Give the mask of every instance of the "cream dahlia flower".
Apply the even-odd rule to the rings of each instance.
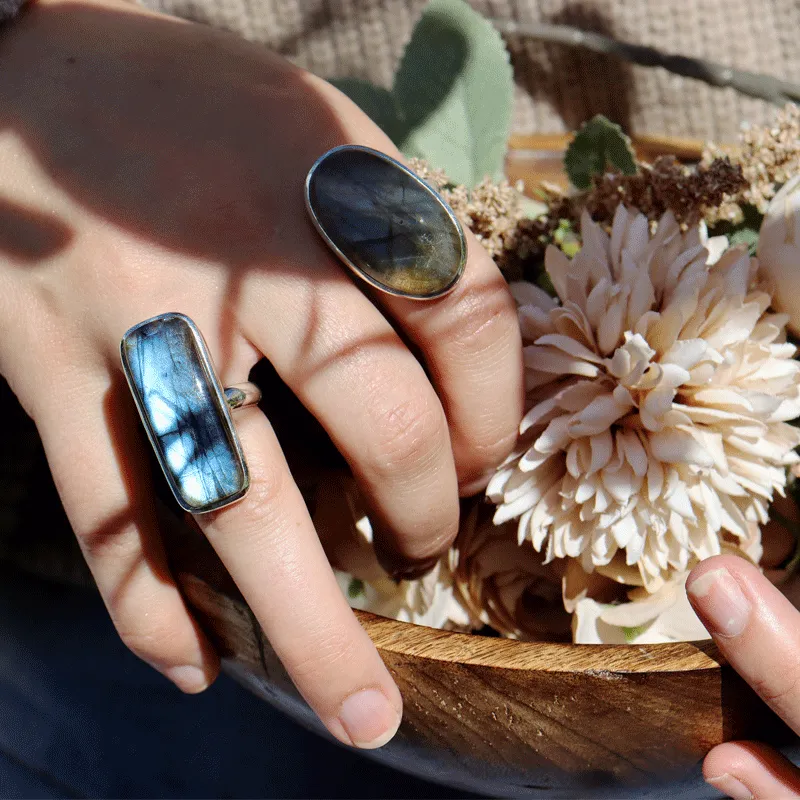
[[[783,493],[787,466],[799,460],[793,450],[800,442],[800,432],[786,422],[800,415],[800,364],[793,359],[795,347],[785,341],[786,316],[770,312],[771,298],[759,285],[757,261],[740,248],[727,249],[712,265],[704,227],[682,232],[670,212],[663,217],[652,235],[645,216],[619,207],[609,236],[585,214],[582,220],[582,250],[571,260],[553,246],[546,252],[545,267],[560,299],[556,300],[529,283],[514,285],[525,348],[527,411],[520,428],[520,445],[491,481],[486,493],[498,506],[493,520],[499,525],[517,518],[519,542],[529,540],[546,559],[577,557],[586,571],[613,572],[633,567],[639,582],[652,594],[695,561],[720,553],[723,540],[746,540],[752,523],[765,523],[774,491]]]
[[[464,630],[470,628],[471,618],[455,597],[450,552],[432,570],[419,580],[394,581],[378,562],[372,543],[372,528],[353,479],[344,475],[331,475],[320,485],[315,500],[314,523],[330,561],[339,584],[351,607],[406,622],[442,629]]]
[[[630,601],[620,604],[606,604],[587,597],[577,601],[573,618],[573,641],[577,644],[656,644],[683,641],[699,641],[709,639],[710,635],[693,610],[686,595],[685,586],[689,571],[683,571],[675,574],[654,593],[650,594],[643,588],[634,589],[631,593]]]
[[[461,604],[468,609],[477,626],[489,625],[500,634],[513,638],[532,640],[571,641],[571,619],[562,602],[562,564],[543,565],[543,555],[535,551],[529,542],[518,543],[512,526],[508,524],[498,527],[494,526],[484,507],[474,507],[462,521],[453,558],[455,583]]]
[[[576,560],[568,560],[564,579],[564,606],[574,614],[572,620],[573,642],[579,644],[654,644],[684,641],[699,641],[709,639],[710,635],[693,610],[685,590],[686,581],[691,570],[676,572],[652,595],[643,587],[626,587],[596,574],[586,575]],[[722,552],[747,559],[757,564],[761,556],[760,531],[758,525],[750,525],[748,536],[737,545],[723,543]]]

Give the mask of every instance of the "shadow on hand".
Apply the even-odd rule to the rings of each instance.
[[[69,227],[55,217],[7,200],[0,199],[0,253],[5,253],[20,261],[32,263],[55,254],[68,245],[73,237],[73,233]]]
[[[296,217],[304,219],[303,184],[305,172],[322,152],[348,139],[339,122],[307,76],[267,52],[228,34],[164,17],[80,4],[34,7],[10,31],[0,53],[4,76],[0,86],[0,130],[9,128],[21,136],[50,176],[80,203],[111,222],[165,247],[237,268],[266,263],[277,249],[282,256],[285,234],[298,231]],[[32,53],[24,47],[24,27],[35,25],[47,48]]]
[[[11,131],[29,148],[41,168],[65,194],[92,214],[145,241],[198,260],[198,269],[222,268],[224,298],[219,342],[223,362],[231,345],[242,283],[249,271],[266,268],[313,276],[313,265],[331,257],[306,217],[303,184],[308,167],[326,150],[351,139],[313,79],[262,48],[227,33],[130,8],[71,3],[60,5],[33,4],[4,34],[0,47],[0,135]],[[66,222],[8,201],[0,201],[0,255],[9,254],[26,269],[68,246],[75,233]],[[115,431],[118,403],[130,403],[126,389],[115,386],[106,406],[109,430],[123,465],[130,460],[131,445]],[[269,368],[260,370],[285,403],[274,414],[307,421],[312,419]],[[89,536],[93,540],[113,538],[144,498],[131,496],[131,508]],[[310,351],[315,337],[317,280],[308,287],[305,345]],[[331,447],[319,425],[314,425],[314,435]],[[363,346],[388,347],[395,343],[364,341]]]

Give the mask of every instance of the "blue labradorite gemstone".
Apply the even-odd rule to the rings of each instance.
[[[453,287],[463,271],[466,257],[466,244],[461,226],[450,208],[440,196],[415,174],[391,158],[377,151],[357,146],[337,147],[322,156],[310,170],[306,183],[306,202],[314,224],[327,242],[346,264],[370,284],[390,293],[420,299],[430,299],[444,294]]]
[[[249,485],[248,472],[222,389],[214,372],[206,345],[198,329],[188,317],[175,313],[168,313],[143,322],[129,330],[122,339],[121,352],[123,367],[141,417],[162,468],[180,506],[191,513],[200,513],[214,510],[243,497]]]

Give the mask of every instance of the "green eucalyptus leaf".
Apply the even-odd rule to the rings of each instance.
[[[619,126],[600,114],[582,126],[568,147],[564,159],[565,170],[571,182],[576,188],[584,190],[590,188],[592,176],[604,174],[610,165],[626,175],[636,174],[637,168],[631,142]]]
[[[759,234],[763,219],[763,215],[755,206],[748,204],[742,204],[743,217],[739,222],[733,223],[725,221],[716,223],[709,231],[710,235],[726,235],[731,246],[745,244],[751,256],[755,256]]]
[[[415,29],[401,61],[393,87],[393,98],[399,110],[402,132],[401,148],[407,155],[424,158],[431,164],[444,170],[453,181],[472,187],[488,175],[494,178],[502,177],[506,149],[510,131],[513,100],[513,76],[507,49],[501,37],[491,24],[462,0],[431,0]]]
[[[345,94],[354,102],[390,137],[395,144],[399,144],[403,137],[405,129],[401,122],[398,111],[392,92],[367,81],[355,78],[344,78],[330,80],[333,85]]]

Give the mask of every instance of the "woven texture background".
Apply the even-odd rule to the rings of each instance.
[[[769,104],[672,75],[662,70],[631,66],[615,58],[592,54],[582,49],[515,38],[509,40],[517,78],[516,133],[547,133],[567,131],[596,113],[603,113],[633,132],[733,141],[741,118],[760,123],[769,119]],[[703,58],[733,67],[800,81],[800,0],[674,0],[670,3],[646,0],[470,0],[483,15],[525,22],[567,23],[668,52]],[[262,43],[323,77],[358,76],[388,86],[400,55],[425,0],[143,0],[149,7],[232,31]]]

